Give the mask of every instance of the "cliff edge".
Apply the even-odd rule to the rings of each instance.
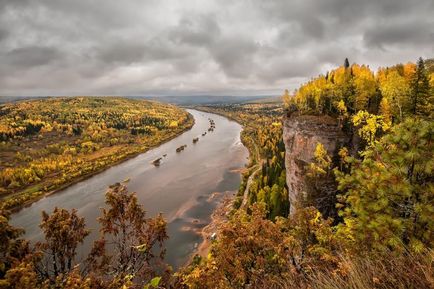
[[[285,145],[286,152],[285,157],[286,175],[286,179],[291,207],[290,213],[292,214],[296,211],[294,204],[299,200],[306,197],[307,192],[306,171],[306,167],[314,158],[314,154],[317,143],[322,143],[330,156],[334,158],[337,154],[338,149],[348,142],[349,138],[344,134],[340,128],[337,120],[329,116],[298,115],[298,113],[294,113],[285,117],[283,121],[283,138]],[[327,195],[326,191],[331,189],[335,191],[335,188],[324,188]]]

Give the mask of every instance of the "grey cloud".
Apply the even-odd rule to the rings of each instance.
[[[158,61],[173,61],[175,66],[191,67],[197,67],[197,65],[192,63],[186,63],[189,61],[198,61],[191,56],[197,54],[196,48],[202,48],[206,49],[216,41],[220,35],[220,31],[218,25],[213,18],[208,15],[199,15],[199,16],[180,19],[176,26],[170,27],[158,33],[147,39],[136,39],[131,36],[129,40],[122,37],[113,37],[106,39],[104,45],[96,48],[96,54],[98,58],[105,63],[114,63],[129,64],[142,62],[146,63]]]
[[[202,49],[208,52],[211,59],[217,63],[226,75],[233,77],[240,77],[248,75],[253,67],[253,55],[258,49],[258,45],[249,39],[241,36],[237,37],[230,37],[222,35],[220,28],[216,20],[214,15],[194,15],[187,18],[182,18],[177,26],[168,32],[168,38],[179,45],[188,45]],[[192,68],[197,66],[188,65]],[[185,66],[186,62],[182,64]]]
[[[11,66],[30,68],[37,66],[47,65],[47,64],[51,63],[60,57],[60,53],[57,49],[49,47],[29,46],[27,47],[23,47],[17,48],[7,52],[3,59],[4,63],[8,64]]]
[[[340,43],[329,43],[320,46],[316,48],[315,54],[316,55],[312,56],[314,62],[319,64],[319,66],[324,65],[329,65],[333,66],[342,65],[345,58],[349,58],[351,63],[356,62],[363,61],[363,59],[358,57],[363,53],[360,51],[361,47],[357,45],[351,46],[353,45],[343,45]]]
[[[102,61],[106,63],[117,62],[129,64],[130,63],[140,62],[143,58],[145,54],[145,45],[136,43],[133,44],[123,40],[121,40],[117,43],[114,43],[108,46],[103,47],[99,52],[99,56]]]
[[[323,38],[324,34],[324,25],[321,19],[317,19],[312,17],[306,20],[301,22],[302,31],[307,34],[315,38],[319,39]]]
[[[432,46],[434,43],[434,21],[428,25],[424,23],[411,22],[411,23],[404,22],[396,23],[388,23],[384,25],[376,25],[367,30],[364,35],[364,40],[367,46],[372,47],[378,47],[382,48],[386,45],[409,45],[413,46],[428,45]]]
[[[134,0],[128,1],[106,0],[93,1],[79,0],[53,0],[39,1],[17,0],[0,0],[0,95],[65,94],[175,94],[204,93],[236,94],[283,90],[296,88],[302,81],[342,62],[345,57],[368,64],[373,68],[416,59],[420,57],[434,57],[434,21],[434,0],[322,0],[278,0],[272,1],[250,0],[213,0],[194,3],[165,0]]]
[[[210,53],[214,59],[228,76],[237,77],[247,76],[253,72],[254,66],[253,60],[254,55],[259,49],[258,44],[248,39],[236,38],[230,39],[220,39],[220,41],[208,49]]]
[[[320,31],[329,30],[330,35],[335,38],[345,36],[344,32],[349,30],[353,34],[359,32],[363,32],[363,25],[377,23],[385,19],[392,18],[397,18],[404,20],[409,18],[426,22],[430,20],[434,7],[434,2],[431,0],[418,0],[414,1],[400,0],[330,0],[326,1],[304,0],[287,1],[285,0],[278,0],[274,1],[266,1],[262,6],[267,16],[271,19],[278,19],[278,21],[297,22],[303,29],[303,33],[309,33],[316,38],[321,39],[323,35]],[[332,32],[343,33],[340,35]],[[360,31],[351,31],[355,29]]]
[[[1,42],[6,39],[9,35],[8,31],[4,29],[0,29],[0,42]]]
[[[3,9],[9,6],[19,6],[27,4],[30,1],[28,0],[16,0],[12,1],[8,0],[0,0],[0,9]]]
[[[315,24],[313,24],[310,27],[308,23],[303,27],[300,23],[296,23],[292,22],[287,24],[280,29],[277,41],[278,41],[277,45],[283,47],[287,47],[298,48],[306,46],[307,44],[319,41],[323,37],[325,32],[323,27],[317,31],[313,28]],[[307,32],[307,30],[311,30],[311,32]]]
[[[315,74],[319,73],[319,69],[320,63],[315,57],[303,56],[298,57],[294,56],[285,58],[276,57],[270,61],[270,63],[264,67],[264,69],[257,72],[258,79],[264,79],[272,84],[278,81],[283,79],[302,78],[314,76]]]
[[[168,33],[168,37],[178,43],[191,44],[189,45],[198,46],[209,45],[215,42],[220,36],[220,28],[212,15],[201,15],[197,17],[182,18],[177,26]]]

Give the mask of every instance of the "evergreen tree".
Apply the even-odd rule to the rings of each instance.
[[[428,110],[429,86],[429,81],[423,58],[419,58],[417,64],[416,71],[411,81],[411,86],[412,92],[411,97],[410,110],[413,115],[422,115],[427,114]]]
[[[345,58],[344,65],[345,69],[347,69],[351,66],[350,65],[348,58]]]
[[[394,127],[391,132],[364,152],[364,158],[361,162],[353,160],[350,174],[344,174],[337,172],[337,179],[339,183],[339,189],[346,192],[342,197],[341,201],[345,208],[340,213],[344,220],[344,224],[339,225],[339,231],[344,234],[345,238],[353,240],[360,245],[380,250],[391,249],[403,249],[407,246],[415,251],[422,251],[425,246],[432,247],[434,243],[434,193],[432,184],[434,161],[432,157],[434,123],[417,119],[408,119],[399,125]]]
[[[271,189],[270,204],[271,202],[270,215],[270,219],[273,220],[274,220],[276,216],[278,216],[281,212],[282,203],[282,199],[281,188],[276,184],[274,184]]]

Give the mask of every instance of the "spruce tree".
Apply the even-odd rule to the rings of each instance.
[[[349,68],[350,66],[350,64],[348,58],[345,58],[344,65],[345,69]]]
[[[428,110],[429,86],[429,81],[427,72],[425,66],[424,60],[421,58],[419,58],[416,69],[415,73],[411,81],[411,88],[410,111],[414,115],[424,115]]]

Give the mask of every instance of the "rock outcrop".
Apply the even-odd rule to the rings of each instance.
[[[337,121],[331,117],[327,116],[298,115],[298,113],[294,113],[284,118],[283,137],[286,149],[285,163],[286,169],[286,178],[289,194],[289,200],[291,204],[291,214],[295,212],[295,208],[293,204],[303,196],[305,196],[307,191],[306,175],[306,167],[314,158],[314,154],[317,143],[322,143],[331,157],[336,156],[338,149],[347,143],[349,139],[341,130]]]

